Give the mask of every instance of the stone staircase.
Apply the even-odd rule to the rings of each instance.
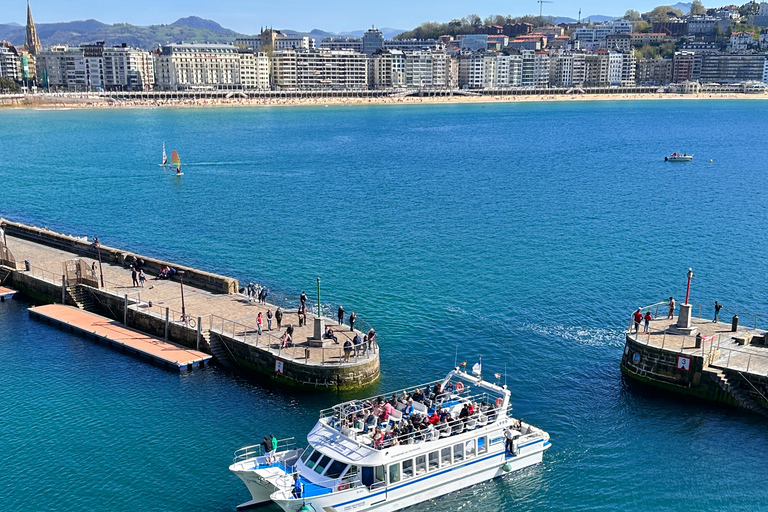
[[[739,406],[768,418],[768,411],[760,405],[737,383],[731,380],[722,370],[712,367],[708,368],[714,376],[719,386],[731,396],[732,396]]]
[[[99,313],[99,309],[97,304],[86,288],[81,285],[66,286],[66,294],[67,302],[83,310],[94,313]]]
[[[232,368],[235,364],[228,350],[224,345],[218,335],[212,334],[207,329],[202,332],[202,337],[208,342],[211,353],[219,364],[227,368]]]

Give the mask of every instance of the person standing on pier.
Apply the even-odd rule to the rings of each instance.
[[[139,279],[141,287],[144,288],[146,277],[145,273],[144,273],[143,269],[140,269],[139,272]]]
[[[283,318],[283,313],[280,307],[278,306],[276,311],[275,314],[275,318],[277,325],[278,330],[282,329],[281,328],[282,316]]]
[[[675,301],[672,295],[669,299],[669,310],[667,319],[673,319],[674,315],[675,307]]]
[[[339,325],[343,325],[344,316],[345,310],[344,312],[343,306],[340,305],[338,309],[337,316]]]
[[[650,311],[647,311],[644,317],[644,333],[650,333],[649,325],[652,318]]]
[[[135,266],[131,265],[131,272],[133,287],[137,287],[139,286],[138,279],[138,275]]]
[[[713,323],[717,323],[719,319],[719,313],[723,306],[717,301],[715,301],[714,308],[715,314],[714,316]]]
[[[369,349],[375,349],[377,346],[375,329],[371,328],[368,333],[368,337]]]
[[[268,326],[267,330],[270,331],[272,330],[272,319],[273,315],[271,311],[271,309],[268,309],[266,314],[267,320],[267,326]]]
[[[356,315],[355,312],[351,312],[349,316],[350,331],[354,331],[354,324],[356,319]]]
[[[304,291],[303,290],[300,296],[300,300],[301,306],[305,306],[306,305],[307,297]]]
[[[640,308],[639,307],[633,315],[635,333],[638,333],[640,324],[643,319],[643,315]]]
[[[306,304],[302,304],[299,310],[299,326],[301,326],[303,320],[303,324],[306,325],[307,323],[307,311]]]
[[[259,312],[257,318],[258,335],[261,335],[262,333],[262,325],[263,321],[262,318],[262,314],[263,313]]]

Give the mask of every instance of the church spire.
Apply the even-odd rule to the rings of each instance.
[[[28,0],[27,5],[27,19],[25,43],[25,48],[30,54],[35,55],[42,47],[37,34],[35,25],[33,20],[30,6]]]

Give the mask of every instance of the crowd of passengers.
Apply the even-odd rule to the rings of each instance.
[[[482,401],[478,403],[468,401],[464,403],[460,412],[454,417],[448,408],[441,405],[455,393],[454,385],[450,381],[443,390],[439,381],[433,387],[428,384],[424,390],[417,389],[411,393],[405,391],[398,397],[394,395],[387,401],[383,397],[346,406],[345,416],[341,419],[342,411],[338,410],[334,422],[343,433],[350,430],[361,431],[363,435],[370,434],[374,448],[379,449],[390,446],[432,440],[438,437],[462,432],[467,428],[472,428],[479,421],[493,421],[496,416],[496,406]],[[414,409],[414,402],[423,404],[428,410],[432,407],[432,413],[424,413]],[[396,420],[392,416],[395,411],[402,412],[402,418]]]

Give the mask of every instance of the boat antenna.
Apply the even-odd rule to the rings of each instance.
[[[455,353],[454,369],[455,367],[456,369],[457,363],[458,346],[459,346],[457,342]]]
[[[506,387],[507,383],[507,377],[506,364],[505,362],[504,371],[504,384]]]

